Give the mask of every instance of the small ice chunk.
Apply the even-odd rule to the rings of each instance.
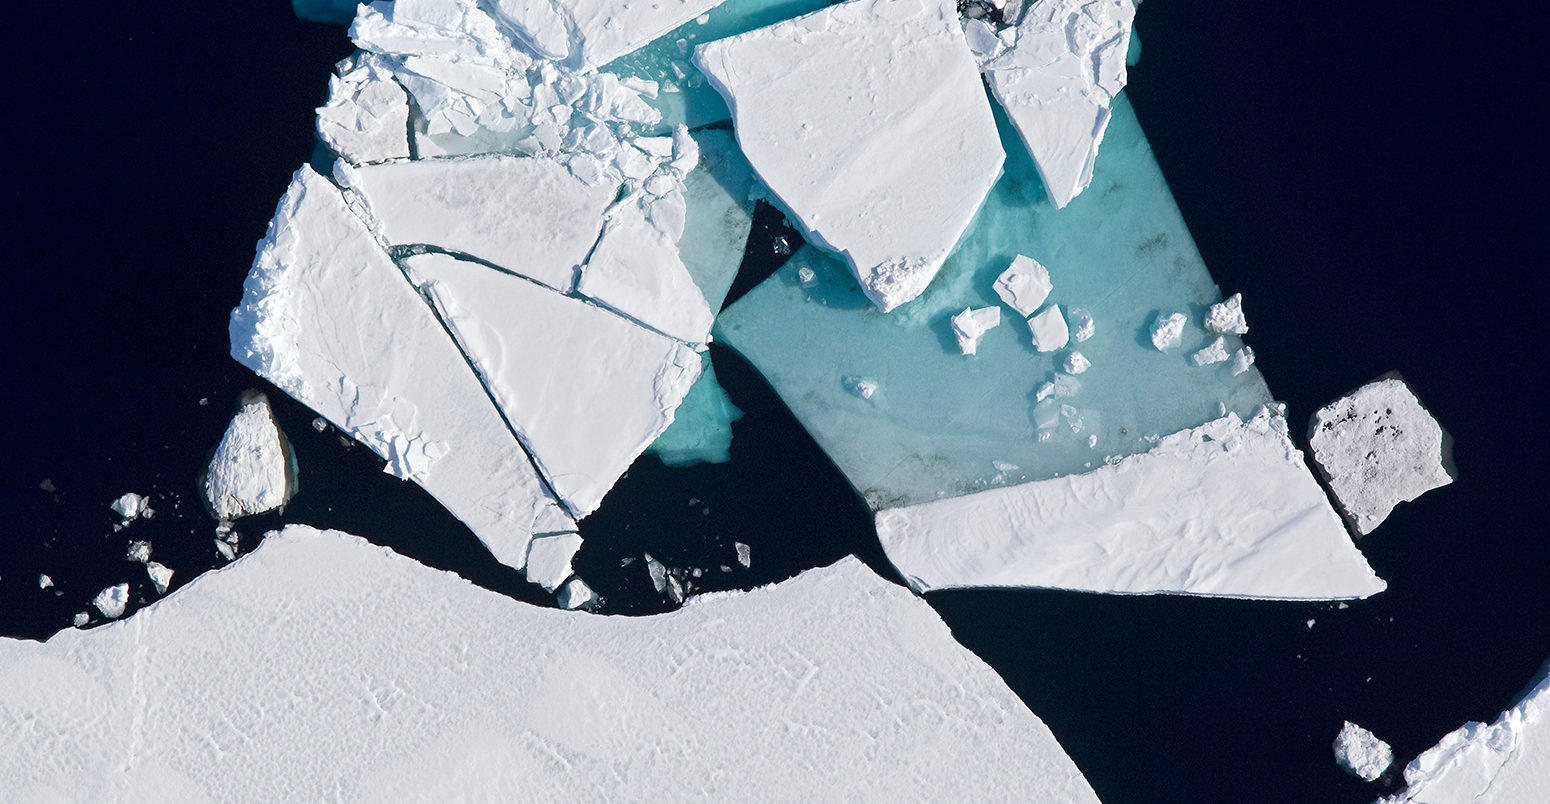
[[[738,563],[747,568],[751,567],[751,549],[749,545],[739,542],[735,542],[734,546],[736,553]]]
[[[528,580],[541,586],[547,591],[554,592],[572,573],[572,559],[581,546],[583,537],[576,533],[561,533],[534,537],[531,542],[523,574]]]
[[[1095,322],[1090,312],[1082,308],[1068,308],[1068,322],[1072,328],[1072,338],[1079,343],[1087,341],[1095,334]]]
[[[962,312],[952,317],[951,325],[963,355],[976,355],[979,339],[989,330],[999,326],[1001,318],[999,307],[986,307],[977,309],[966,307]]]
[[[866,378],[861,378],[853,377],[846,380],[847,387],[852,394],[864,400],[870,400],[879,389],[878,383],[874,380]]]
[[[142,516],[150,517],[154,512],[149,506],[147,497],[131,492],[124,494],[111,503],[110,507],[121,516],[124,524],[128,523]]]
[[[294,459],[287,441],[275,420],[265,395],[256,391],[246,391],[241,397],[239,410],[233,418],[213,454],[201,484],[210,510],[217,520],[227,521],[283,508],[297,489]]]
[[[1252,348],[1246,346],[1238,349],[1234,354],[1232,359],[1231,372],[1233,376],[1237,376],[1248,370],[1250,366],[1254,363],[1255,357]]]
[[[804,264],[798,267],[797,274],[799,282],[803,288],[811,288],[815,286],[817,282],[816,272],[809,266]]]
[[[1242,309],[1242,298],[1241,293],[1236,293],[1219,303],[1212,305],[1207,312],[1204,323],[1206,329],[1214,333],[1227,333],[1241,335],[1248,332],[1248,328]]]
[[[1050,397],[1056,391],[1056,383],[1048,381],[1036,388],[1035,397],[1036,402],[1041,402]]]
[[[214,543],[218,553],[228,562],[234,560],[236,556],[236,546],[220,539],[215,539]]]
[[[91,602],[106,618],[117,618],[122,616],[128,601],[129,592],[127,582],[103,589]]]
[[[983,62],[1000,54],[1005,48],[1005,44],[999,37],[994,27],[987,21],[983,19],[971,19],[963,21],[963,28],[966,41],[978,61]]]
[[[1373,782],[1386,771],[1392,762],[1393,754],[1389,745],[1361,726],[1346,721],[1334,742],[1333,748],[1337,762],[1342,768],[1364,781]]]
[[[1069,330],[1058,305],[1051,305],[1028,321],[1032,334],[1032,343],[1039,352],[1050,352],[1066,347],[1069,341]]]
[[[656,591],[660,593],[666,591],[668,578],[667,570],[663,564],[648,553],[643,555],[647,566],[648,574]]]
[[[581,579],[573,576],[561,589],[558,596],[559,605],[564,609],[573,610],[589,606],[597,599],[594,591]]]
[[[129,543],[127,550],[127,556],[128,560],[138,563],[145,564],[150,561],[151,549],[151,543],[148,541],[134,541]]]
[[[314,430],[321,433],[327,429],[328,425],[327,420],[320,416],[312,420],[312,426]]]
[[[1151,340],[1155,348],[1161,351],[1165,351],[1178,345],[1182,337],[1183,330],[1187,322],[1187,318],[1182,313],[1159,313],[1151,328]]]
[[[1315,459],[1340,504],[1360,534],[1366,535],[1379,525],[1399,502],[1414,500],[1427,491],[1452,483],[1453,478],[1447,468],[1446,437],[1441,427],[1424,408],[1404,380],[1393,374],[1364,386],[1314,413],[1309,441]]]
[[[173,574],[173,570],[158,562],[150,561],[146,563],[147,574],[160,594],[166,592]]]
[[[89,623],[90,619],[90,615],[86,612],[82,611],[75,614],[72,619],[73,625],[78,628],[83,627]]]
[[[40,589],[46,589],[54,586],[54,582],[50,576],[46,574],[40,574],[38,580],[38,585]]]
[[[1053,288],[1048,271],[1042,264],[1025,255],[1017,255],[1007,269],[995,280],[994,289],[1001,300],[1025,318],[1032,316],[1044,303]]]
[[[1090,361],[1080,352],[1074,350],[1067,354],[1063,364],[1063,369],[1067,374],[1074,375],[1078,375],[1084,373],[1091,365]]]
[[[1223,338],[1219,336],[1212,343],[1196,352],[1190,357],[1196,366],[1203,366],[1218,363],[1228,360],[1229,356]]]

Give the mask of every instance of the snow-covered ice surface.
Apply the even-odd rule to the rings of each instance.
[[[927,605],[852,558],[752,592],[705,596],[679,611],[649,618],[606,618],[524,605],[345,534],[293,527],[269,536],[254,552],[122,621],[90,631],[63,631],[45,643],[0,638],[0,776],[13,800],[219,801],[344,800],[732,800],[762,795],[799,800],[969,800],[1098,801],[1046,727],[986,664],[955,642],[947,627]]]
[[[1375,781],[1391,766],[1393,755],[1390,746],[1359,725],[1346,721],[1334,741],[1333,748],[1337,763],[1353,775],[1365,781]]]
[[[320,139],[336,154],[356,165],[410,157],[408,130],[410,110],[409,98],[402,86],[391,79],[392,65],[385,57],[369,53],[360,53],[342,63],[329,82],[328,102],[317,110],[316,129]]]
[[[1100,144],[1111,119],[1111,104],[1126,82],[1126,58],[1135,11],[1132,0],[1041,0],[1028,6],[1017,24],[1014,44],[983,66],[987,81],[1019,132],[1037,167],[1052,204],[1062,208],[1090,185]]]
[[[1445,737],[1406,766],[1404,775],[1407,786],[1403,792],[1382,800],[1387,804],[1456,804],[1466,802],[1485,804],[1542,804],[1550,787],[1550,710],[1550,664],[1546,665],[1521,700],[1492,723],[1470,722]]]
[[[464,522],[501,562],[521,568],[536,518],[552,501],[530,461],[468,363],[433,312],[350,209],[337,188],[309,167],[301,168],[281,201],[246,282],[243,300],[233,312],[230,327],[232,356],[388,460],[384,471],[417,482]]]
[[[722,0],[666,0],[650,3],[621,3],[608,0],[486,0],[485,5],[496,19],[508,25],[516,37],[544,57],[560,59],[568,66],[581,70],[601,66],[648,43],[661,35],[719,5]]]
[[[1193,429],[1165,437],[1152,450],[1085,473],[877,512],[877,531],[890,560],[916,591],[962,587],[1036,587],[1134,594],[1171,593],[1284,600],[1364,598],[1386,588],[1359,553],[1286,434],[1285,420],[1264,410],[1246,423],[1233,414]]]
[[[1367,534],[1380,525],[1398,503],[1413,500],[1428,491],[1451,483],[1445,433],[1398,375],[1387,376],[1362,387],[1316,412],[1311,420],[1309,441],[1314,457],[1344,511],[1360,534]]]
[[[297,490],[298,480],[290,447],[274,418],[267,399],[261,392],[251,392],[243,395],[238,412],[233,418],[212,456],[202,482],[207,504],[217,520],[230,520],[282,508]]]
[[[789,21],[696,47],[692,59],[728,101],[740,145],[759,176],[801,226],[810,241],[843,255],[869,298],[884,313],[920,295],[935,276],[998,177],[1003,157],[991,111],[952,3],[941,0],[854,0]]]

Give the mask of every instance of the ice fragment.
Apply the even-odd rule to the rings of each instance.
[[[1336,761],[1341,767],[1356,777],[1369,782],[1376,780],[1386,771],[1392,762],[1393,756],[1390,746],[1377,738],[1372,732],[1346,720],[1333,745]]]
[[[1223,338],[1219,336],[1212,343],[1192,354],[1191,359],[1196,366],[1203,366],[1223,362],[1230,358]]]
[[[212,456],[202,482],[207,505],[217,520],[230,520],[283,508],[298,489],[294,458],[287,440],[275,421],[267,399],[262,393],[251,391],[243,394],[239,408]]]
[[[1078,351],[1073,350],[1067,354],[1063,363],[1063,371],[1068,374],[1073,375],[1083,374],[1091,365],[1090,361]]]
[[[122,583],[104,589],[93,599],[92,603],[106,618],[117,618],[123,615],[128,601],[128,583]]]
[[[1017,255],[1007,269],[995,280],[994,289],[1001,300],[1025,318],[1032,316],[1044,303],[1053,287],[1048,271],[1044,266],[1031,258],[1023,255]]]
[[[1051,305],[1030,319],[1028,323],[1032,333],[1032,343],[1039,352],[1052,352],[1063,348],[1069,343],[1069,330],[1058,305]]]
[[[1210,306],[1204,321],[1205,328],[1211,332],[1241,335],[1249,332],[1242,309],[1242,294],[1237,292],[1223,301]]]
[[[1001,317],[999,307],[970,308],[966,307],[962,312],[952,317],[951,326],[963,355],[975,355],[980,338],[989,330],[999,326]]]
[[[1151,329],[1151,340],[1154,347],[1160,351],[1165,351],[1178,345],[1182,337],[1183,329],[1187,322],[1187,318],[1182,313],[1159,313]]]

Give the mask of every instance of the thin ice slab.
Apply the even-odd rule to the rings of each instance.
[[[1398,503],[1413,500],[1428,491],[1450,484],[1446,434],[1400,377],[1388,376],[1362,387],[1314,413],[1310,427],[1310,444],[1316,461],[1357,532],[1364,535],[1378,527]]]
[[[530,461],[446,330],[328,180],[303,166],[281,200],[245,285],[244,297],[230,319],[232,357],[270,381],[387,460],[386,472],[417,482],[474,532],[501,562],[521,568],[536,516],[553,506]]]
[[[844,256],[870,300],[884,313],[918,296],[932,280],[997,178],[1003,159],[989,105],[951,3],[944,0],[854,0],[786,22],[696,47],[692,58],[730,105],[738,141],[760,178],[800,224],[810,241]]]
[[[705,358],[703,371],[676,411],[672,424],[653,442],[648,451],[657,455],[667,466],[687,466],[702,463],[721,463],[729,460],[733,423],[742,417],[742,411],[735,406],[717,381],[709,359]]]
[[[1187,356],[1216,338],[1200,325],[1207,307],[1222,298],[1202,263],[1127,101],[1118,101],[1092,190],[1061,211],[1041,203],[1036,170],[1026,154],[1010,149],[1005,174],[931,288],[918,300],[886,316],[878,315],[844,266],[810,247],[795,254],[785,266],[722,313],[715,335],[750,360],[874,509],[906,506],[991,488],[1085,472],[1111,458],[1147,451],[1159,438],[1235,412],[1244,420],[1272,399],[1257,370],[1233,374],[1229,363],[1198,368]],[[1078,378],[1060,376],[1068,351],[1037,352],[1027,325],[1014,321],[984,333],[971,360],[963,357],[950,321],[965,309],[1002,306],[993,284],[1020,253],[1035,258],[1048,269],[1054,287],[1046,304],[1085,311],[1096,324],[1080,350],[1092,366]],[[1160,311],[1181,312],[1179,349],[1162,352],[1152,347],[1148,328]],[[872,378],[881,390],[869,400],[853,395],[847,378]],[[1015,144],[1015,131],[1003,125],[1003,141]],[[1224,339],[1236,349],[1242,341],[1230,333]],[[1050,395],[1037,394],[1050,381]]]
[[[702,596],[677,612],[646,618],[610,618],[524,605],[345,534],[294,527],[268,536],[254,552],[118,623],[87,631],[64,631],[45,643],[0,638],[0,775],[12,800],[140,801],[741,800],[766,794],[792,800],[997,800],[1094,802],[1098,799],[1047,728],[985,663],[960,646],[929,606],[852,558],[753,592]]]
[[[1153,450],[1089,472],[877,513],[877,531],[889,559],[916,591],[966,587],[1032,587],[1133,594],[1168,593],[1283,600],[1365,598],[1385,588],[1356,549],[1287,435],[1284,419],[1265,411],[1246,423],[1234,415],[1162,439]]]
[[[238,412],[233,418],[212,456],[202,482],[206,501],[213,515],[220,520],[230,520],[282,508],[298,488],[294,457],[285,436],[275,421],[266,396],[256,391],[244,394]]]
[[[430,299],[551,486],[577,519],[591,512],[634,459],[671,423],[675,411],[702,369],[699,355],[687,345],[645,328],[613,312],[489,267],[440,254],[421,254],[405,260],[411,278]]]
[[[1016,26],[1015,43],[983,67],[991,89],[1016,126],[1027,151],[1032,155],[1051,204],[1061,209],[1091,184],[1097,153],[1111,119],[1111,104],[1126,82],[1126,58],[1135,11],[1133,0],[1043,0],[1029,6]]]

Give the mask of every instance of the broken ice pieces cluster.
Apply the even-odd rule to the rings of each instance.
[[[1398,503],[1413,500],[1428,491],[1451,483],[1453,479],[1447,467],[1447,437],[1401,377],[1391,375],[1364,386],[1317,411],[1311,419],[1309,440],[1313,455],[1345,513],[1360,534],[1367,534],[1380,525]]]
[[[572,800],[736,800],[766,794],[797,800],[989,800],[1016,793],[1033,801],[1097,802],[1092,790],[1050,731],[985,663],[961,646],[929,606],[852,558],[752,592],[704,596],[677,612],[650,618],[599,618],[525,605],[348,535],[294,526],[269,536],[250,555],[121,622],[88,631],[64,631],[44,643],[0,637],[0,771],[8,801]]]

